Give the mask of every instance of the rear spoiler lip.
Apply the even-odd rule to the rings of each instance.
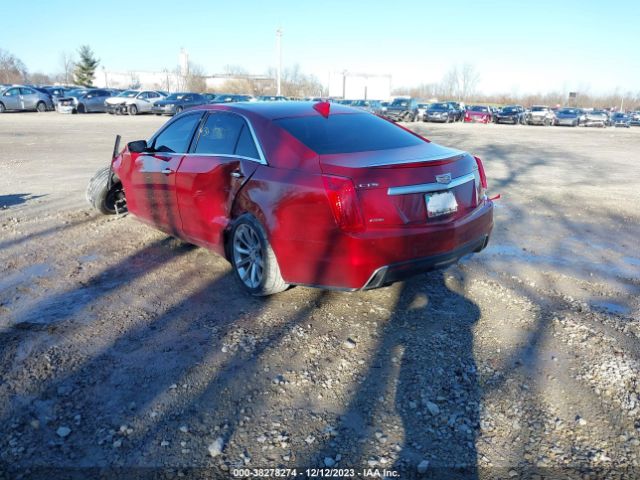
[[[429,164],[444,164],[453,162],[469,155],[468,153],[460,150],[444,147],[434,143],[429,143],[427,149],[420,149],[420,151],[409,151],[402,155],[395,155],[385,150],[354,152],[346,154],[335,154],[317,155],[321,164],[358,169],[389,167],[422,163]]]
[[[390,166],[417,163],[421,163],[444,162],[448,163],[457,160],[467,154],[463,151],[451,150],[449,154],[443,155],[422,156],[394,161],[377,162],[368,164],[365,168],[370,168]]]

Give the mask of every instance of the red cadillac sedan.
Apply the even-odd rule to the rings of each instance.
[[[431,269],[443,267],[486,247],[493,224],[493,203],[486,195],[487,181],[481,160],[464,152],[438,145],[377,115],[337,104],[304,102],[265,102],[209,105],[193,108],[174,117],[149,139],[129,143],[104,170],[99,171],[89,184],[87,195],[91,204],[105,214],[127,210],[139,219],[174,236],[216,252],[228,259],[241,285],[252,295],[270,295],[284,290],[291,285],[304,285],[330,289],[357,290],[381,287]]]

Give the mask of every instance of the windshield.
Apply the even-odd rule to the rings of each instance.
[[[547,107],[539,106],[535,106],[531,108],[532,113],[533,112],[546,111],[547,109]]]
[[[476,112],[488,113],[489,111],[488,107],[484,106],[472,106],[468,109],[471,111]]]
[[[369,101],[363,100],[356,100],[352,102],[351,105],[357,107],[361,107],[370,106]]]
[[[428,108],[429,110],[442,111],[448,110],[449,106],[448,104],[440,103],[436,103],[434,104],[433,104]]]
[[[569,108],[565,108],[558,111],[560,112],[557,113],[565,114],[569,114],[574,115],[578,114],[578,110]]]
[[[274,121],[280,126],[312,150],[319,154],[333,154],[393,149],[420,145],[423,141],[419,137],[393,124],[374,115],[366,114],[335,114],[325,118],[321,116],[284,118]]]
[[[392,102],[391,106],[395,106],[406,107],[409,103],[409,101],[405,99],[397,99]]]
[[[514,107],[506,107],[502,109],[503,114],[504,113],[516,113],[517,111],[518,110]]]
[[[167,100],[180,100],[187,94],[183,93],[174,93],[176,94],[172,94],[165,99]]]
[[[139,93],[139,91],[133,90],[127,90],[117,95],[119,97],[123,97],[132,98]]]

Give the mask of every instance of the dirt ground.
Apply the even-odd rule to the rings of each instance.
[[[400,478],[631,478],[640,475],[640,301],[640,168],[640,129],[410,124],[438,143],[470,151],[484,159],[491,194],[503,194],[495,209],[495,229],[488,248],[452,267],[375,291],[342,294],[298,287],[262,300],[242,294],[224,259],[161,234],[128,216],[106,217],[94,213],[85,203],[84,190],[91,175],[109,160],[116,132],[126,141],[149,137],[167,118],[45,114],[0,114],[0,478],[84,478],[140,476],[222,478],[247,475],[236,469],[297,468],[297,476],[322,476],[306,468],[332,467],[344,477],[394,471]]]

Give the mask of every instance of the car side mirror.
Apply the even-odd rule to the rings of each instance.
[[[142,153],[148,150],[148,146],[146,140],[140,140],[136,141],[128,142],[127,147],[130,153]]]

